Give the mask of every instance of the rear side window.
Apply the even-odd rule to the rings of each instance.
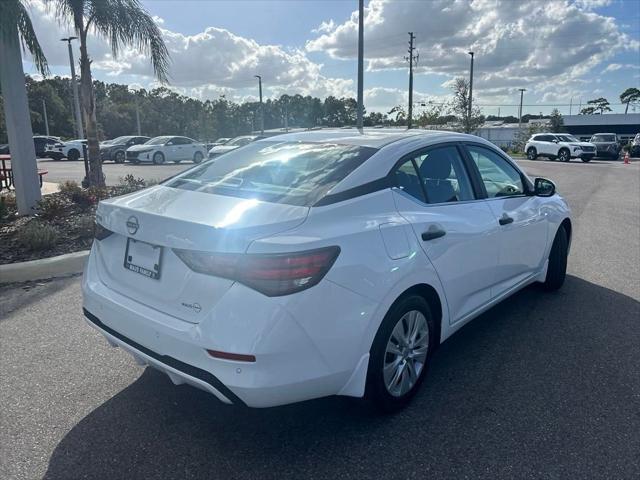
[[[517,195],[524,194],[525,191],[521,175],[513,166],[498,154],[486,148],[473,145],[468,145],[467,147],[472,159],[477,167],[489,198]]]
[[[374,148],[336,144],[262,141],[252,143],[241,149],[232,150],[221,157],[204,163],[165,183],[167,187],[260,200],[275,203],[307,206],[314,205],[336,185],[378,150]]]

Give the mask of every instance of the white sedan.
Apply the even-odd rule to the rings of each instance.
[[[448,132],[375,130],[329,130],[290,134],[261,140],[224,155],[230,161],[202,163],[150,189],[99,202],[96,237],[83,277],[83,306],[86,319],[113,344],[131,353],[139,363],[165,371],[175,384],[186,383],[207,391],[226,403],[266,407],[331,395],[368,397],[388,412],[402,407],[410,400],[424,380],[435,348],[470,320],[527,285],[538,281],[548,291],[563,285],[572,231],[569,208],[549,179],[530,180],[511,159],[492,144],[478,137]]]
[[[126,160],[136,164],[142,162],[152,162],[155,164],[162,164],[169,161],[179,163],[184,160],[199,163],[204,159],[207,153],[205,145],[190,138],[179,136],[158,136],[150,140],[143,144],[131,146],[126,151]]]

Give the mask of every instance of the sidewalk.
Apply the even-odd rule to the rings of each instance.
[[[59,189],[59,185],[58,183],[48,182],[43,182],[43,184],[41,190],[42,195],[45,195],[57,192]]]

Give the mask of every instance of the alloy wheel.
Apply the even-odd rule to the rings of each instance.
[[[388,392],[395,397],[400,397],[405,395],[413,389],[424,369],[429,347],[429,330],[426,318],[423,313],[418,310],[411,310],[403,315],[397,323],[392,331],[385,350],[383,370],[384,382]]]

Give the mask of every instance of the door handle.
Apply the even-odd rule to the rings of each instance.
[[[502,214],[504,215],[499,219],[499,224],[504,226],[505,225],[512,223],[513,223],[514,219],[506,214]]]
[[[428,231],[421,233],[421,237],[423,241],[428,241],[442,237],[446,235],[445,231],[441,229],[436,227],[432,227],[427,230]]]

